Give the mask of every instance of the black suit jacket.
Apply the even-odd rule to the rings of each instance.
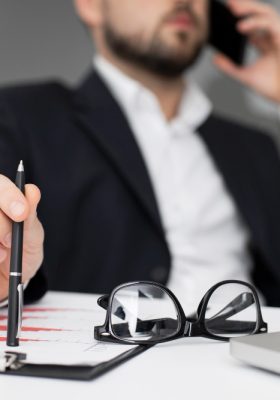
[[[170,269],[170,253],[166,242],[154,193],[147,170],[130,128],[118,105],[96,72],[91,72],[81,86],[74,90],[57,83],[49,83],[5,88],[0,91],[0,172],[13,179],[19,160],[23,158],[28,181],[37,184],[43,193],[38,213],[46,232],[44,262],[41,270],[31,282],[26,292],[27,299],[34,299],[40,296],[46,288],[44,275],[50,289],[101,293],[110,291],[114,286],[126,281],[142,279],[166,283]],[[198,131],[207,145],[244,220],[248,226],[251,234],[251,249],[254,261],[253,279],[271,305],[280,305],[280,165],[276,148],[269,137],[212,115]]]

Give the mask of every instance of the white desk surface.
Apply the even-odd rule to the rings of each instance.
[[[280,376],[244,365],[231,357],[229,353],[229,344],[197,338],[186,338],[156,346],[95,380],[88,382],[71,381],[11,376],[0,375],[0,395],[2,399],[15,400],[46,400],[82,400],[86,399],[97,400],[109,399],[114,400],[163,400],[184,399],[247,400],[280,399]],[[58,293],[49,292],[39,304],[46,305],[58,305],[60,300],[67,301],[69,305],[73,304],[77,305],[77,301],[82,305],[95,304],[96,296]],[[280,330],[280,309],[264,308],[263,313],[264,319],[269,325],[269,332]]]

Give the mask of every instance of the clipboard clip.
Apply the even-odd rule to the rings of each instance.
[[[22,353],[12,352],[7,352],[9,351],[0,353],[0,372],[5,372],[8,370],[17,370],[24,366],[24,364],[22,361],[26,359],[26,354]]]

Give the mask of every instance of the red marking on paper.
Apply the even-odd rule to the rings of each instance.
[[[44,320],[48,319],[48,318],[44,316],[45,317],[37,316],[31,316],[33,317],[28,316],[24,316],[23,315],[22,320],[28,320],[33,319],[31,320],[38,319],[42,320],[46,319]],[[0,321],[4,321],[8,319],[8,317],[6,316],[0,316]]]
[[[68,331],[66,330],[54,328],[35,327],[32,327],[22,326],[21,331],[24,332],[32,332],[47,331],[51,331],[49,332],[55,331],[53,332],[62,331]],[[0,331],[6,331],[7,329],[7,325],[0,325]]]
[[[24,342],[40,342],[45,340],[34,339],[30,339],[20,338],[20,343],[21,341]],[[6,337],[0,337],[0,342],[6,342]]]
[[[28,327],[22,326],[21,331],[24,332],[32,332],[47,331],[54,332],[63,331],[67,331],[67,330],[56,328],[52,328],[36,327]]]
[[[37,307],[27,307],[22,311],[27,312],[55,312],[64,311],[68,310],[64,308],[53,308]]]
[[[25,307],[23,311],[24,312],[45,312],[67,312],[71,311],[72,312],[89,311],[90,310],[84,309],[60,308],[39,307]]]

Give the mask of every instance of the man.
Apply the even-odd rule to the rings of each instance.
[[[208,32],[208,0],[75,0],[77,12],[92,34],[98,54],[94,62],[94,68],[79,88],[72,90],[55,82],[4,89],[0,93],[0,193],[0,272],[1,276],[0,299],[7,298],[9,261],[11,241],[11,221],[25,221],[23,266],[27,300],[38,298],[44,292],[46,279],[50,289],[95,292],[107,292],[121,282],[142,279],[154,280],[168,284],[184,301],[196,301],[213,283],[226,278],[244,279],[255,282],[269,305],[280,305],[280,249],[277,242],[280,232],[280,164],[275,146],[267,136],[221,119],[213,115],[210,103],[195,85],[184,79],[183,74],[195,61],[206,41]],[[233,13],[245,18],[238,26],[260,50],[260,57],[256,64],[239,69],[222,56],[218,56],[215,62],[221,69],[275,102],[280,102],[280,18],[273,8],[251,0],[230,0],[229,5]],[[24,160],[28,181],[36,184],[27,184],[25,198],[12,182],[19,159]],[[36,214],[41,191],[42,198]]]

